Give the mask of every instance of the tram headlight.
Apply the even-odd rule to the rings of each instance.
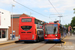
[[[59,35],[54,35],[57,36]]]
[[[45,36],[47,36],[46,34]]]

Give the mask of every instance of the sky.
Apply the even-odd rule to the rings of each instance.
[[[55,10],[52,6],[48,0],[14,0],[17,1],[18,3],[14,2],[13,0],[0,0],[0,9],[4,9],[4,10],[10,11],[11,13],[13,13],[13,14],[22,14],[25,13],[25,14],[32,16],[38,19],[45,21],[45,22],[52,22],[56,20],[60,20],[60,18],[58,16],[63,16],[61,17],[61,24],[65,25],[65,24],[68,24],[71,23],[72,17],[74,17],[74,10],[73,10],[75,8],[75,0],[50,0],[54,7],[56,8],[56,10],[58,11],[58,13]],[[16,6],[13,7],[13,12],[12,12],[12,4]],[[18,3],[20,3],[19,5]],[[21,6],[20,4],[22,4]],[[22,5],[24,5],[23,7]],[[24,6],[26,6],[25,8]],[[27,9],[26,7],[28,7]],[[28,8],[30,8],[29,10]],[[30,9],[32,9],[31,11]],[[34,10],[33,12],[32,10]],[[34,11],[36,11],[35,13]],[[36,12],[38,12],[37,14]],[[40,13],[39,15],[38,13]],[[42,14],[41,16],[40,14]],[[58,15],[61,14],[61,15]],[[58,13],[60,13],[58,14]]]

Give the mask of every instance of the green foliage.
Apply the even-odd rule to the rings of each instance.
[[[74,16],[71,21],[71,23],[72,29],[75,25],[75,16]]]
[[[74,11],[74,15],[75,13],[75,8],[73,9]]]
[[[69,24],[63,25],[66,27],[67,28],[71,25]]]
[[[75,9],[75,8],[73,9],[74,11]]]

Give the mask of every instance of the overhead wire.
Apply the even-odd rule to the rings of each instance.
[[[44,15],[28,7],[14,0],[12,0],[18,4],[20,4],[20,5],[25,7],[30,10],[39,14],[45,17],[48,17]]]
[[[50,0],[48,0],[49,2],[58,14],[58,15],[62,16],[53,5]],[[65,21],[64,23],[66,24]],[[63,21],[64,21],[64,20],[63,19]]]
[[[49,2],[58,14],[61,15],[53,5],[50,0],[48,0]]]

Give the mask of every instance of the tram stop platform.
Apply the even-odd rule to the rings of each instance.
[[[8,40],[6,41],[2,41],[1,40],[0,45],[3,45],[13,43],[19,40]]]
[[[73,36],[67,36],[65,39],[64,37],[64,41],[63,39],[64,43],[58,44],[57,44],[52,48],[50,49],[52,50],[56,50],[54,49],[61,50],[75,50],[75,35],[71,35]]]

